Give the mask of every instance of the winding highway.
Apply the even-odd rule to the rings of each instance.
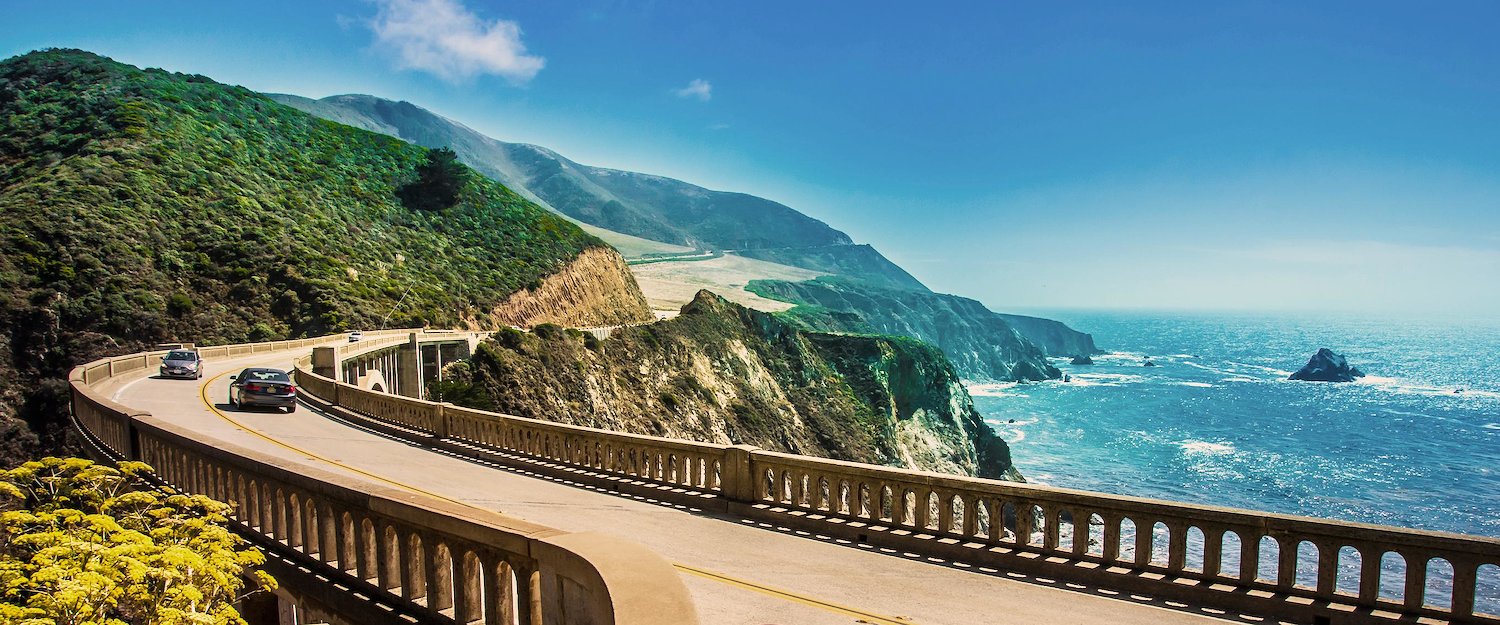
[[[208,362],[202,381],[148,378],[154,370],[114,379],[100,390],[119,402],[224,441],[377,484],[412,490],[473,507],[497,511],[567,531],[591,531],[617,535],[648,547],[675,564],[693,596],[703,623],[738,625],[844,625],[860,622],[883,625],[1084,624],[1162,625],[1268,621],[1039,578],[881,550],[727,516],[605,492],[437,452],[385,436],[304,405],[291,414],[270,410],[236,410],[227,404],[228,376],[250,365],[287,369],[306,351],[282,351]]]

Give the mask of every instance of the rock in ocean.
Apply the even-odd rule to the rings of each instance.
[[[1327,348],[1320,348],[1304,367],[1291,375],[1289,379],[1293,380],[1335,382],[1351,382],[1357,378],[1364,377],[1365,374],[1349,364],[1344,356],[1333,352]]]
[[[1089,355],[1076,355],[1073,356],[1070,364],[1075,365],[1093,365],[1094,362]]]

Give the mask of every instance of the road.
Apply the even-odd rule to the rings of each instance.
[[[1237,617],[1212,618],[1207,611],[1066,584],[877,550],[792,531],[759,526],[744,519],[711,514],[583,488],[438,453],[368,431],[303,406],[291,414],[271,410],[237,411],[227,404],[228,376],[249,365],[289,369],[298,352],[284,351],[207,363],[203,380],[158,379],[153,377],[119,378],[102,389],[117,401],[228,442],[376,483],[394,485],[570,531],[592,531],[620,536],[651,548],[679,567],[705,624],[748,625],[938,625],[1108,623],[1135,625],[1215,624],[1262,621]]]

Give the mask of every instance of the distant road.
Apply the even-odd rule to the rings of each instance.
[[[227,405],[228,376],[246,366],[291,367],[292,359],[306,352],[282,351],[208,363],[203,381],[124,377],[103,391],[126,405],[238,445],[368,481],[414,490],[476,507],[498,511],[571,532],[592,531],[616,535],[643,544],[677,564],[706,624],[749,625],[894,625],[1085,624],[1158,625],[1223,623],[1191,608],[1174,609],[1144,600],[1116,599],[1097,592],[1063,589],[1070,585],[1051,580],[1017,579],[1010,575],[838,543],[799,532],[756,526],[748,521],[608,494],[436,453],[347,424],[303,405],[293,414],[269,411],[240,412]]]

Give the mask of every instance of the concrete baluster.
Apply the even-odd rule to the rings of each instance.
[[[1252,584],[1258,579],[1259,571],[1260,545],[1263,537],[1261,533],[1249,529],[1237,530],[1241,540],[1241,552],[1239,581],[1246,586]]]
[[[1102,541],[1102,557],[1105,562],[1114,562],[1119,559],[1120,539],[1120,528],[1123,517],[1106,512],[1102,514],[1103,524]]]
[[[1204,548],[1203,575],[1214,578],[1220,574],[1222,567],[1223,546],[1224,528],[1211,526],[1202,529],[1204,536]]]
[[[1341,545],[1324,541],[1316,541],[1315,544],[1318,551],[1316,591],[1318,597],[1331,600],[1335,594],[1338,569],[1338,559]]]
[[[380,589],[403,596],[405,591],[401,588],[405,574],[406,552],[399,528],[384,520],[379,520],[375,524],[377,585]]]
[[[1168,532],[1168,570],[1176,572],[1184,571],[1186,564],[1186,557],[1187,547],[1186,543],[1187,533],[1187,526],[1180,522],[1168,522],[1167,526]]]
[[[341,520],[334,512],[331,506],[326,503],[318,504],[319,550],[322,561],[338,568],[347,568],[347,561],[340,556],[340,530]]]
[[[381,538],[378,532],[378,528],[374,521],[362,515],[356,515],[352,522],[355,535],[355,576],[363,581],[374,582],[378,587],[379,581],[379,567],[380,558],[378,548]]]
[[[402,594],[403,598],[415,601],[421,599],[425,599],[428,593],[426,585],[426,552],[428,547],[417,534],[402,528],[400,539],[400,575]]]
[[[1282,589],[1290,589],[1295,585],[1297,576],[1298,542],[1295,538],[1283,536],[1276,537],[1278,544],[1277,586]]]
[[[1151,565],[1153,558],[1155,521],[1132,519],[1135,524],[1135,564],[1139,567],[1146,567]]]
[[[1044,531],[1042,548],[1046,551],[1056,551],[1059,543],[1059,529],[1060,509],[1053,504],[1049,503],[1042,504]]]
[[[1402,550],[1398,552],[1406,559],[1406,575],[1404,593],[1404,606],[1407,610],[1414,611],[1419,609],[1424,605],[1429,556],[1423,552]]]
[[[357,546],[359,529],[352,514],[334,509],[331,512],[336,523],[334,540],[337,545],[336,556],[340,570],[357,576],[358,568]]]
[[[1085,509],[1073,508],[1072,513],[1073,534],[1072,545],[1072,554],[1077,558],[1081,558],[1087,554],[1091,537],[1091,522],[1093,513]]]
[[[1359,584],[1358,605],[1369,607],[1375,606],[1379,600],[1380,582],[1382,571],[1382,562],[1385,549],[1369,543],[1361,543],[1356,545],[1360,555],[1361,562]]]
[[[1025,500],[1017,500],[1015,504],[1015,510],[1016,544],[1022,546],[1030,545],[1035,521],[1035,514],[1034,504]]]
[[[930,526],[930,521],[932,490],[924,487],[918,487],[916,490],[915,513],[915,527],[920,530],[927,530]]]
[[[938,524],[937,530],[941,535],[953,532],[953,499],[954,495],[947,491],[937,491],[937,502]]]
[[[488,625],[514,625],[516,621],[516,590],[511,565],[493,554],[486,552],[479,555],[484,573],[484,588],[485,620]]]
[[[1480,562],[1474,559],[1459,557],[1449,554],[1447,558],[1452,566],[1453,572],[1453,592],[1451,600],[1451,613],[1455,620],[1472,615],[1474,609],[1477,580],[1477,573]]]
[[[465,625],[481,621],[483,617],[483,576],[478,556],[472,551],[466,548],[462,549],[455,547],[452,552],[456,576],[453,582],[453,619],[460,625]]]
[[[438,536],[428,533],[423,533],[425,586],[427,590],[427,608],[435,612],[443,612],[453,607],[453,569],[454,563],[451,550]]]

